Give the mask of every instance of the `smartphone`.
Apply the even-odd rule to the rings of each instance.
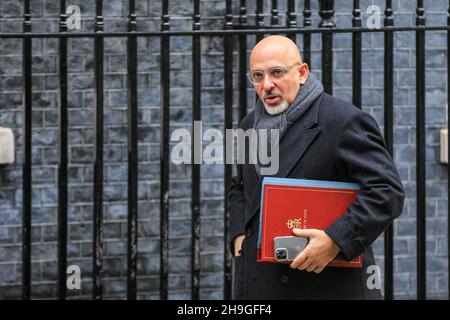
[[[274,250],[275,250],[274,254],[276,261],[281,262],[289,262],[293,261],[298,254],[306,247],[310,239],[306,237],[292,236],[286,236],[282,237],[274,237]]]

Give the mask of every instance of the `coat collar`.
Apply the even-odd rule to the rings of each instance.
[[[288,176],[291,171],[300,160],[310,145],[314,140],[321,130],[321,128],[317,126],[319,107],[323,97],[323,92],[311,106],[308,111],[289,128],[283,138],[281,139],[279,148],[279,171],[273,176],[283,178]],[[246,220],[246,223],[253,217],[260,207],[260,197],[262,185],[262,177],[259,177],[253,164],[247,165],[247,169],[251,171],[251,181],[249,181],[249,185],[256,185],[257,187],[250,203],[250,213]]]

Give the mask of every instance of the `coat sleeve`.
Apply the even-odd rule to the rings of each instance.
[[[237,175],[232,178],[231,181],[230,190],[228,195],[229,203],[230,216],[228,238],[230,242],[229,247],[233,256],[234,256],[234,240],[239,234],[244,234],[245,202],[242,175],[242,165],[237,164]]]
[[[338,219],[324,231],[340,246],[342,256],[347,260],[351,260],[364,251],[385,229],[402,212],[404,200],[404,191],[396,168],[391,157],[386,149],[384,140],[374,119],[368,114],[364,112],[358,112],[344,126],[336,143],[334,161],[340,177],[349,179],[353,182],[358,183],[361,188],[354,203],[349,206],[347,212]]]

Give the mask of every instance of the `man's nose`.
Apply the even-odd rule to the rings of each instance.
[[[263,83],[263,89],[266,91],[268,91],[274,88],[275,84],[274,83],[269,76],[266,75],[264,78]]]

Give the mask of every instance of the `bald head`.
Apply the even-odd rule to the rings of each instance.
[[[297,45],[287,37],[278,35],[273,35],[265,38],[256,44],[250,55],[250,76],[259,75],[259,81],[252,80],[256,92],[265,106],[268,113],[274,115],[283,112],[293,102],[301,87],[305,82],[308,76],[309,69],[307,64],[302,62],[301,56]]]
[[[253,63],[261,61],[276,60],[285,64],[285,65],[289,65],[298,62],[302,63],[301,56],[299,50],[297,46],[293,41],[288,38],[284,36],[276,35],[271,35],[259,41],[253,49],[250,55],[250,65],[253,69]]]

